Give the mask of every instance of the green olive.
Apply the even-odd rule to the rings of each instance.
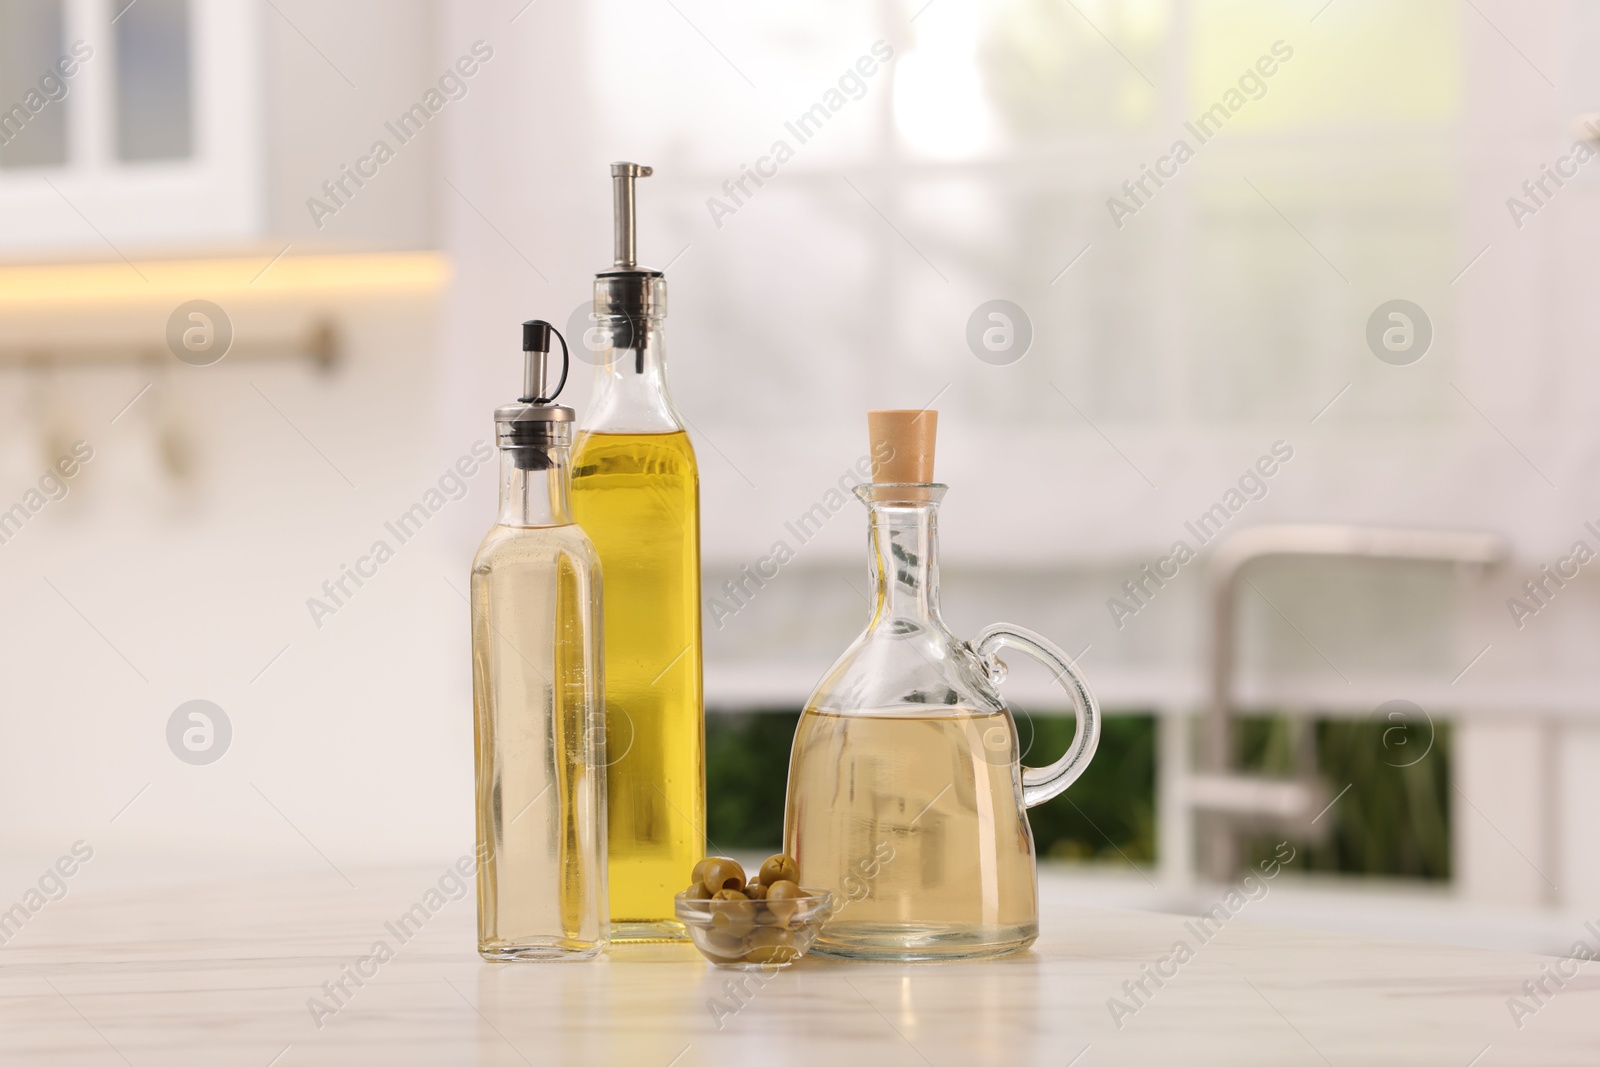
[[[714,893],[710,906],[712,929],[717,933],[733,937],[741,937],[755,925],[757,903],[745,897],[743,893],[733,888]]]
[[[711,899],[711,893],[708,892],[702,883],[697,882],[688,887],[684,892],[684,897],[688,900],[707,900]]]
[[[737,861],[724,857],[712,857],[705,861],[703,867],[697,865],[696,869],[700,871],[700,881],[712,895],[724,889],[741,890],[746,882],[745,873]]]
[[[793,936],[789,930],[775,927],[761,927],[752,932],[746,940],[748,948],[745,958],[747,962],[760,963],[786,963],[795,959],[800,955],[793,943]]]
[[[797,865],[794,859],[783,853],[769,857],[761,866],[758,877],[761,884],[769,886],[775,882],[782,880],[798,882],[798,874]]]
[[[801,899],[810,896],[792,880],[778,880],[767,887],[766,910],[772,914],[778,926],[788,926],[800,906]]]
[[[703,950],[724,960],[734,960],[743,956],[746,947],[743,936],[734,936],[713,930],[705,932]]]
[[[753,881],[744,886],[744,892],[746,896],[753,900],[762,900],[766,899],[768,891],[768,887],[760,882]]]
[[[694,865],[691,876],[691,884],[700,884],[703,880],[704,873],[707,865],[711,863],[715,857],[707,857],[701,859]]]

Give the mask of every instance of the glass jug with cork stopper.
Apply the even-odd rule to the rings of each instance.
[[[869,565],[873,592],[870,622],[819,683],[803,710],[792,749],[785,823],[785,850],[797,860],[802,884],[832,891],[837,902],[812,951],[823,956],[897,961],[989,957],[1025,949],[1038,935],[1035,853],[1025,809],[1057,795],[1081,775],[1099,743],[1100,715],[1094,696],[1066,653],[1040,635],[1008,623],[990,626],[969,643],[950,633],[940,615],[935,514],[948,487],[932,482],[936,411],[869,411],[874,480],[855,489],[869,512]],[[1015,722],[997,688],[1006,671],[996,654],[1006,647],[1038,658],[1065,690],[1076,714],[1076,735],[1066,754],[1046,768],[1021,767]]]

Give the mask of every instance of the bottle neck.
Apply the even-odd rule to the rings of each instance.
[[[665,342],[662,316],[635,318],[601,317],[596,328],[599,344],[594,350],[597,366],[594,392],[583,428],[589,431],[624,433],[668,433],[685,429],[668,393],[665,370]]]
[[[908,625],[944,629],[939,603],[936,513],[938,501],[868,501],[870,524],[869,540],[870,576],[874,589],[871,629],[889,625],[904,629]]]
[[[539,462],[531,464],[527,457],[517,455],[528,449],[504,448],[500,449],[500,505],[498,522],[502,525],[520,527],[546,527],[572,525],[570,493],[571,477],[568,444],[562,443],[541,447]]]

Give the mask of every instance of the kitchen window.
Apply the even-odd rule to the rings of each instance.
[[[8,0],[0,9],[0,208],[9,223],[0,233],[0,251],[16,254],[79,252],[96,258],[133,254],[151,245],[202,244],[254,239],[262,230],[259,7],[253,0]]]

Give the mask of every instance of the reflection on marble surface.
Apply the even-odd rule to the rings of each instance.
[[[1048,870],[1041,883],[1043,932],[1034,952],[984,963],[896,966],[806,960],[768,979],[710,968],[689,946],[631,946],[590,964],[485,964],[473,952],[473,897],[444,901],[425,923],[396,924],[438,881],[437,869],[348,871],[355,889],[333,874],[123,892],[79,890],[39,913],[0,950],[0,1060],[7,1063],[220,1065],[581,1063],[655,1067],[740,1064],[1147,1064],[1168,1060],[1190,1064],[1585,1064],[1600,1061],[1600,980],[1587,964],[1519,1028],[1506,1003],[1550,958],[1330,935],[1231,922],[1158,987],[1146,979],[1139,1011],[1115,1017],[1107,1005],[1186,936],[1183,916],[1065,906]]]

